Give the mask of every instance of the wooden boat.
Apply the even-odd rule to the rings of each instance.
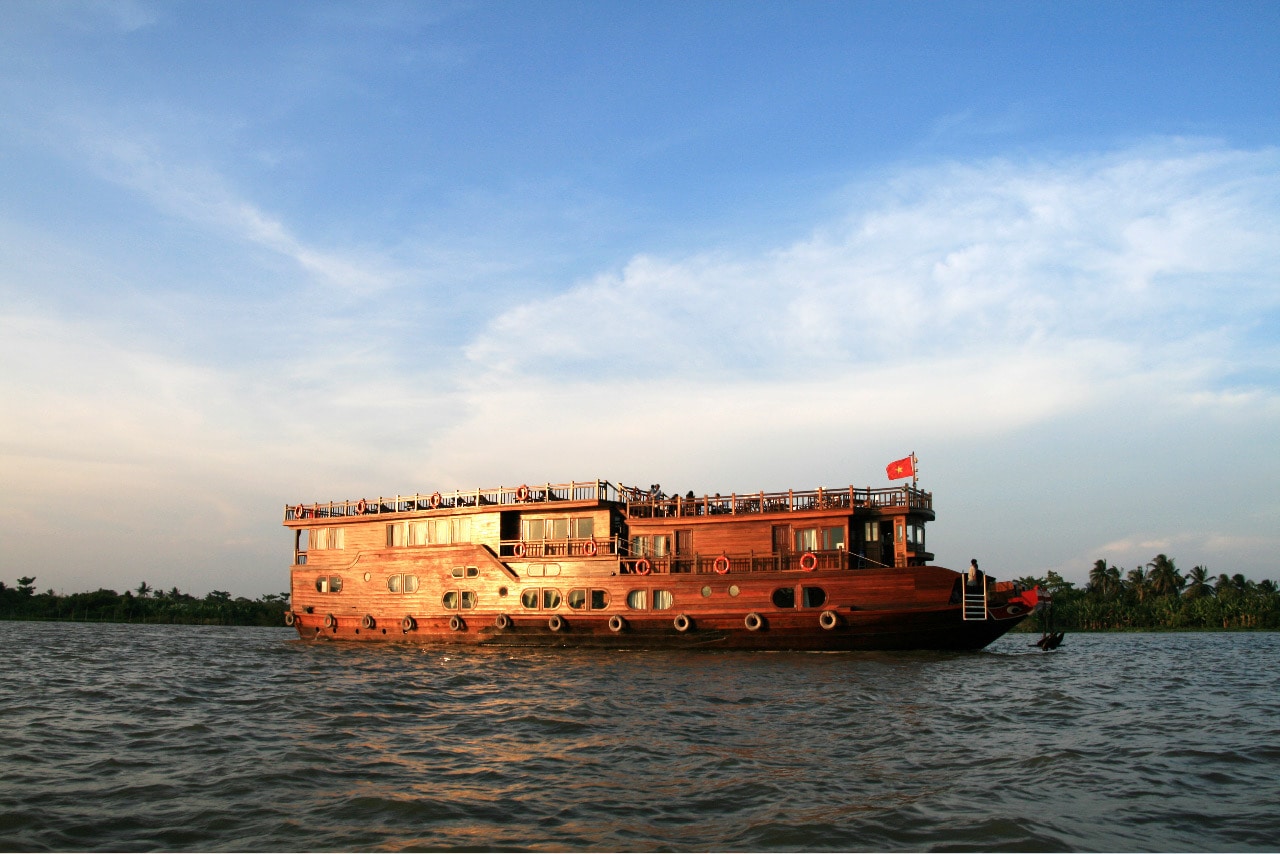
[[[548,647],[687,647],[796,650],[981,649],[1043,605],[1038,591],[984,577],[971,585],[961,573],[927,563],[934,557],[925,547],[925,524],[935,518],[931,494],[912,485],[723,495],[667,495],[657,486],[643,489],[590,480],[284,507],[284,524],[294,535],[290,608],[285,620],[302,638]]]

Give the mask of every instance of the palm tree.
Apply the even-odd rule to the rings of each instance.
[[[1147,576],[1147,581],[1152,593],[1158,596],[1176,595],[1185,583],[1173,560],[1162,554],[1158,554],[1148,565],[1149,572]]]
[[[1126,585],[1130,591],[1134,593],[1138,601],[1142,601],[1145,597],[1149,590],[1149,584],[1145,571],[1140,567],[1128,571],[1126,578]]]
[[[1183,599],[1193,600],[1208,596],[1211,592],[1207,568],[1201,565],[1197,565],[1188,573],[1187,580],[1188,584],[1183,595]]]
[[[136,589],[137,593],[140,598],[146,598],[150,593],[153,590],[147,582],[142,581]]]

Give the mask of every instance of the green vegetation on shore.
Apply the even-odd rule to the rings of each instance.
[[[1254,582],[1240,574],[1211,576],[1206,566],[1195,566],[1183,576],[1173,559],[1159,553],[1150,563],[1127,571],[1097,559],[1090,573],[1088,583],[1081,589],[1052,571],[1045,578],[1026,577],[1018,579],[1024,586],[1040,586],[1053,594],[1052,623],[1056,631],[1199,630],[1280,629],[1280,591],[1272,580]],[[1039,631],[1045,628],[1043,613],[1024,623],[1026,630]]]
[[[34,589],[35,577],[17,578],[17,587],[8,587],[0,580],[0,619],[173,624],[282,626],[289,597],[287,593],[265,595],[256,600],[232,596],[226,591],[212,591],[202,599],[181,592],[175,587],[168,591],[153,590],[145,581],[135,590],[122,593],[107,589],[58,596],[52,589],[38,595]]]

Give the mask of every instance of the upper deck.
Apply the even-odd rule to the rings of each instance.
[[[284,506],[284,524],[311,519],[328,519],[412,513],[436,510],[466,510],[482,508],[536,509],[573,504],[614,505],[630,519],[644,519],[783,514],[822,511],[909,511],[933,519],[932,494],[909,485],[881,488],[844,488],[702,495],[667,496],[658,489],[642,489],[598,481],[529,485],[386,497]]]

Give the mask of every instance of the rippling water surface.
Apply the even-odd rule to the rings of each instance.
[[[0,623],[0,850],[84,849],[319,850],[415,849],[780,850],[1277,850],[1280,838],[1280,634],[1073,635],[1056,653],[1041,653],[1026,635],[1007,637],[983,653],[786,654],[645,652],[497,651],[301,642],[285,629]]]

